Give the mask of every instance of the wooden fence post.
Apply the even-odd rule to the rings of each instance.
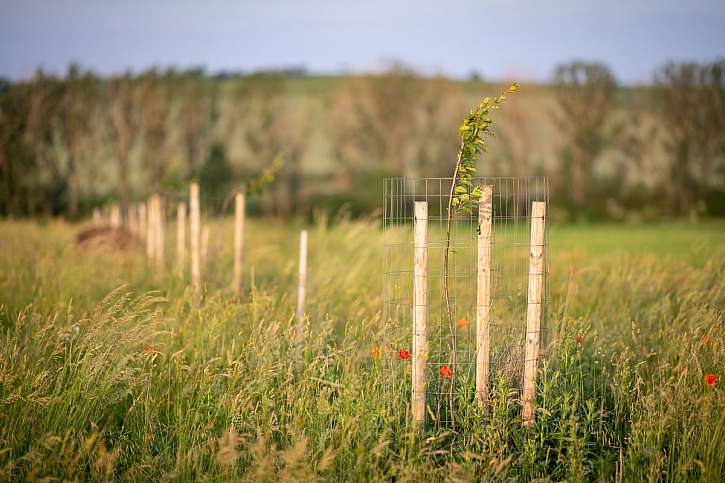
[[[180,276],[183,276],[186,260],[186,206],[184,202],[180,202],[177,206],[177,227],[176,246],[177,268]]]
[[[110,224],[112,228],[117,229],[121,228],[121,213],[120,208],[118,204],[114,204],[111,206],[110,217]]]
[[[299,272],[296,317],[296,343],[301,345],[304,340],[304,312],[306,289],[307,261],[307,253],[308,235],[307,230],[302,230],[300,236],[299,259]]]
[[[245,207],[245,195],[242,191],[235,194],[235,214],[234,237],[234,274],[233,285],[234,291],[237,296],[241,294],[242,276],[242,260],[244,237]]]
[[[138,214],[138,231],[139,237],[143,240],[145,240],[147,236],[147,211],[145,202],[139,203],[137,208]]]
[[[147,222],[146,245],[147,256],[151,260],[155,258],[155,234],[156,224],[155,217],[156,213],[155,206],[155,195],[152,195],[148,200],[146,204],[147,208],[146,212],[148,217]]]
[[[200,213],[199,190],[199,186],[196,182],[190,184],[190,246],[191,252],[190,256],[191,262],[191,282],[193,286],[199,286],[201,279],[200,246]]]
[[[155,245],[154,252],[157,270],[160,275],[163,272],[164,264],[164,250],[165,246],[164,229],[164,216],[163,201],[159,195],[155,195],[155,209],[156,213],[155,218],[156,223],[155,234]]]
[[[477,271],[477,299],[476,303],[477,329],[476,375],[476,390],[479,401],[486,409],[489,397],[490,347],[491,271],[492,219],[492,206],[493,186],[487,185],[482,187],[482,194],[479,206],[478,224]]]
[[[127,218],[128,220],[128,226],[129,230],[134,236],[138,236],[138,220],[137,213],[135,205],[129,205],[128,208]]]
[[[412,380],[412,410],[414,422],[422,425],[425,423],[426,377],[428,354],[428,206],[427,202],[415,202],[414,209],[414,281],[413,304],[413,357]]]
[[[524,383],[522,421],[525,426],[533,423],[535,415],[536,379],[538,362],[542,307],[542,298],[544,278],[544,238],[546,207],[545,202],[532,202],[531,214],[530,254],[529,258],[527,320],[525,348]]]

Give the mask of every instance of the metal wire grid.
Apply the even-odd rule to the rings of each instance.
[[[457,420],[475,397],[476,353],[477,209],[471,214],[455,214],[452,223],[448,273],[449,297],[456,339],[456,367],[450,367],[449,325],[443,288],[444,254],[448,199],[452,178],[390,178],[384,180],[384,329],[383,354],[388,364],[393,390],[411,392],[413,306],[413,205],[415,201],[426,201],[428,205],[428,336],[429,352],[426,375],[426,411],[435,424],[446,426],[453,423],[448,404],[451,379],[441,374],[441,368],[446,365],[456,374],[454,391]],[[510,387],[522,389],[529,266],[531,207],[535,200],[549,204],[548,180],[544,177],[482,177],[472,180],[476,186],[493,185],[491,259],[491,328],[489,388],[493,385],[502,376]],[[548,228],[544,240],[544,267],[540,347],[545,347],[549,304],[547,250]],[[401,358],[401,350],[411,353],[411,359]]]

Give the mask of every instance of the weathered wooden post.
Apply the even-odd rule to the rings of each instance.
[[[165,244],[164,229],[165,219],[164,214],[165,212],[163,202],[160,196],[157,196],[156,208],[157,212],[156,219],[157,223],[156,232],[156,245],[155,252],[157,268],[159,274],[163,272],[165,256]]]
[[[155,257],[155,250],[156,246],[155,241],[155,234],[156,224],[155,217],[156,213],[155,206],[155,195],[152,195],[148,200],[146,205],[147,209],[146,211],[148,216],[147,223],[146,246],[147,257],[152,261]]]
[[[415,202],[414,209],[414,268],[413,317],[413,357],[412,380],[412,408],[413,418],[416,423],[423,425],[425,421],[426,385],[426,369],[428,357],[428,206],[427,202]]]
[[[177,268],[179,275],[183,275],[186,261],[186,207],[185,203],[181,202],[177,206],[177,225],[176,246]]]
[[[141,239],[145,240],[147,236],[147,208],[145,202],[140,202],[137,207],[138,215],[138,233]]]
[[[476,378],[476,390],[479,402],[486,408],[489,398],[490,346],[491,270],[492,220],[492,206],[493,186],[487,185],[482,187],[482,193],[479,205],[478,225],[477,234],[477,298],[476,305],[477,327]]]
[[[296,342],[301,345],[304,340],[304,312],[306,289],[307,259],[307,249],[308,235],[307,230],[302,230],[300,235],[299,258],[299,272],[296,317]]]
[[[242,191],[235,194],[235,214],[234,237],[234,270],[233,287],[236,295],[240,295],[242,283],[242,261],[244,237],[245,207],[245,195]]]
[[[128,207],[127,220],[128,218],[128,226],[129,230],[134,236],[138,236],[138,228],[139,230],[137,213],[135,204]]]
[[[544,239],[546,207],[545,202],[532,202],[531,214],[530,254],[529,259],[528,284],[527,327],[526,331],[525,350],[524,381],[522,421],[525,426],[533,423],[535,415],[536,377],[538,362],[542,308],[542,298],[544,278]]]
[[[190,256],[191,262],[191,282],[193,286],[199,286],[201,279],[200,244],[200,213],[199,190],[199,185],[195,182],[190,184],[190,246],[191,252]]]
[[[120,208],[118,204],[112,204],[110,212],[110,224],[113,229],[119,229],[121,226],[121,213]]]

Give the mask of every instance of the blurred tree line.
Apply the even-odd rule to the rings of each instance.
[[[424,78],[402,65],[393,65],[381,75],[328,78],[308,78],[275,72],[212,77],[201,71],[150,70],[103,79],[72,64],[62,78],[38,71],[31,80],[16,83],[0,82],[0,214],[10,216],[65,215],[74,219],[105,202],[120,201],[122,208],[155,192],[183,199],[189,179],[199,179],[207,205],[220,208],[232,188],[263,171],[279,155],[285,161],[276,183],[251,208],[273,215],[307,214],[313,208],[334,209],[344,205],[357,214],[379,210],[382,176],[448,176],[459,144],[457,125],[477,98],[497,93],[499,87],[475,79],[464,83],[442,77]],[[725,60],[708,63],[672,63],[657,69],[651,86],[622,88],[604,64],[577,62],[557,66],[551,85],[523,85],[520,96],[502,111],[498,137],[480,169],[480,174],[520,176],[547,174],[552,186],[552,201],[562,217],[601,218],[725,215],[725,100],[723,96]]]

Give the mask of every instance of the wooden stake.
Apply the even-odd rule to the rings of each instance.
[[[129,230],[134,236],[138,236],[138,221],[136,209],[135,205],[130,205],[128,208],[128,213],[127,217],[128,221],[128,226]]]
[[[155,216],[155,194],[148,199],[146,206],[148,206],[146,211],[148,216],[147,224],[146,243],[146,249],[148,258],[152,260],[155,258],[155,231],[156,227]]]
[[[296,340],[299,345],[304,341],[304,312],[306,289],[307,259],[307,250],[308,234],[306,230],[302,230],[300,236],[299,261],[299,271],[298,290],[296,314]]]
[[[201,279],[200,246],[200,216],[199,185],[196,183],[191,183],[190,188],[190,228],[191,268],[191,282],[193,286],[199,286]]]
[[[414,273],[413,312],[413,358],[412,381],[412,410],[414,422],[423,425],[425,421],[425,403],[426,369],[428,357],[428,209],[427,202],[415,202],[414,209]]]
[[[159,195],[155,195],[155,218],[156,226],[154,231],[155,233],[155,237],[154,244],[155,242],[154,254],[158,273],[160,274],[163,270],[164,266],[164,250],[165,246],[164,229],[164,213],[162,201]]]
[[[179,275],[183,275],[186,262],[186,207],[185,203],[181,202],[177,206],[177,224],[176,247],[177,267]]]
[[[244,237],[245,207],[245,194],[241,192],[235,195],[235,214],[234,237],[234,270],[233,287],[236,295],[240,295],[242,282],[242,260]]]
[[[156,270],[158,275],[162,274],[164,267],[164,220],[160,195],[153,195],[149,201],[148,236],[146,240],[146,252],[149,256],[156,264]]]
[[[121,213],[120,208],[118,204],[111,205],[110,218],[110,224],[112,228],[117,229],[121,228]]]
[[[138,229],[139,235],[142,240],[145,240],[147,236],[147,216],[146,203],[143,202],[138,204],[137,211],[138,209]]]
[[[493,186],[487,185],[482,187],[482,194],[479,205],[478,227],[477,280],[477,300],[476,304],[477,328],[476,391],[480,403],[486,408],[489,398],[490,346],[490,319],[491,297],[491,256],[492,234],[492,204]]]
[[[529,261],[527,320],[525,355],[523,404],[522,421],[524,425],[532,424],[535,416],[536,377],[538,362],[542,306],[542,298],[544,278],[544,238],[546,206],[544,202],[532,202],[531,218],[530,253]]]

